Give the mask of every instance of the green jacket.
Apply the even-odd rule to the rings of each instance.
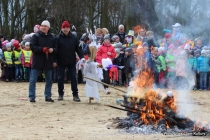
[[[159,73],[161,70],[166,71],[166,66],[165,59],[161,54],[156,61],[157,66],[158,70]]]
[[[171,54],[167,53],[165,58],[166,60],[170,60],[171,61],[172,60],[174,62],[169,62],[166,64],[168,68],[172,69],[170,70],[175,70],[175,56]]]

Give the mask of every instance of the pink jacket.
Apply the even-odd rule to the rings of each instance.
[[[115,59],[116,53],[114,47],[110,44],[106,45],[108,44],[101,44],[103,45],[99,47],[96,55],[96,62],[100,63],[101,64],[102,63],[102,59],[106,58],[110,58],[112,60],[114,57]],[[107,52],[110,52],[111,54],[112,55],[108,55]]]
[[[186,71],[187,65],[187,59],[185,58],[179,58],[176,62],[175,71],[176,69],[176,76],[186,77],[187,75]]]

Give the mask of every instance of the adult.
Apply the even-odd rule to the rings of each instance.
[[[47,102],[54,102],[51,97],[52,93],[51,94],[52,82],[52,69],[54,64],[55,66],[55,63],[53,63],[55,59],[54,59],[57,52],[57,46],[55,37],[52,34],[50,30],[50,25],[49,21],[45,20],[41,23],[40,31],[33,35],[31,41],[30,40],[31,47],[32,53],[33,51],[32,63],[32,67],[30,77],[29,90],[29,94],[30,102],[35,102],[36,95],[35,91],[37,79],[39,75],[40,70],[43,69],[45,77],[45,84],[46,82],[44,94],[46,103]]]
[[[178,46],[184,44],[185,43],[187,39],[186,35],[182,33],[182,27],[180,23],[175,23],[177,24],[172,25],[173,29],[172,38],[173,43],[177,44]]]
[[[58,91],[59,95],[58,100],[63,100],[64,92],[64,77],[65,69],[67,68],[69,71],[71,82],[71,88],[73,96],[73,100],[77,102],[80,102],[80,99],[78,95],[77,81],[76,76],[76,53],[77,53],[80,59],[84,58],[83,54],[82,49],[79,45],[79,41],[77,37],[70,32],[70,25],[68,21],[64,21],[62,24],[60,33],[56,36],[58,47],[57,59],[58,71]]]
[[[6,40],[3,35],[4,34],[0,34],[0,49],[2,49],[2,43]]]
[[[146,30],[143,28],[141,28],[138,33],[137,38],[138,42],[139,41],[145,42],[147,40],[146,37]]]
[[[123,26],[122,24],[118,26],[118,33],[115,34],[118,35],[120,39],[120,41],[123,45],[125,42],[125,37],[126,35],[124,31],[124,24]]]
[[[97,52],[96,57],[96,62],[99,62],[97,63],[102,64],[102,61],[106,59],[107,58],[111,59],[110,62],[114,57],[115,59],[116,53],[114,48],[111,44],[109,35],[105,35],[104,38],[103,44],[100,46]],[[103,78],[104,76],[103,82],[108,84],[110,83],[109,72],[108,70],[103,69]],[[109,94],[109,91],[107,86],[104,86],[105,90],[106,93]]]

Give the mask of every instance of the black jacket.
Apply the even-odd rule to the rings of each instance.
[[[60,32],[56,37],[57,42],[58,46],[57,59],[57,64],[60,65],[64,66],[69,65],[76,64],[76,56],[75,52],[77,53],[80,58],[84,58],[84,57],[81,45],[80,47],[79,45],[79,41],[77,37],[75,36],[70,32],[67,36],[61,31]]]
[[[120,42],[123,44],[125,44],[125,38],[126,34],[125,33],[121,34],[119,32],[114,35],[118,35],[120,39]]]
[[[48,31],[48,34],[45,34],[41,31],[38,32],[32,36],[32,38],[30,42],[31,46],[31,49],[33,53],[32,62],[32,68],[35,69],[44,69],[48,70],[52,69],[53,63],[54,61],[55,63],[55,58],[57,51],[57,45],[55,37],[52,35],[50,31]],[[48,58],[46,55],[43,51],[43,49],[44,47],[53,48],[53,52],[52,53],[48,53]]]

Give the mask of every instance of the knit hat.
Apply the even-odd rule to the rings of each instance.
[[[198,48],[195,52],[195,54],[199,54],[197,53],[201,54],[201,50],[199,49]]]
[[[48,20],[44,20],[41,24],[41,25],[45,25],[49,27],[50,29],[50,24]]]
[[[12,47],[12,43],[11,42],[7,42],[9,43],[6,43],[6,48],[11,47]]]
[[[190,50],[190,46],[191,45],[187,44],[184,46],[184,50]]]
[[[25,45],[26,46],[30,46],[30,42],[26,42]]]
[[[109,34],[107,34],[104,36],[104,40],[107,39],[111,40],[110,39],[110,38]]]
[[[115,48],[122,48],[122,43],[116,43],[115,46]]]
[[[13,46],[16,48],[14,49],[19,49],[20,48],[19,41],[15,40],[13,43]]]
[[[61,28],[66,28],[64,27],[69,28],[70,28],[70,25],[68,21],[63,21]]]
[[[165,51],[164,47],[159,47],[158,49],[158,53],[161,53]]]
[[[167,33],[163,36],[166,38],[171,38],[172,35],[169,33]]]
[[[120,52],[120,51],[117,47],[115,50],[116,54],[119,54]]]
[[[116,41],[117,37],[118,38],[120,37],[117,35],[113,35],[111,39],[113,40],[111,41]]]
[[[128,53],[132,53],[134,51],[130,48],[126,48],[125,53],[127,50]]]
[[[2,46],[6,46],[6,44],[10,41],[6,40],[2,42]]]
[[[145,47],[143,46],[147,46],[148,48],[148,43],[146,42],[144,42],[142,46]]]
[[[206,50],[208,49],[208,46],[205,46],[201,49]]]
[[[34,26],[34,33],[38,32],[40,28],[40,25],[38,24]]]
[[[201,53],[202,54],[207,54],[207,51],[206,50],[202,50]]]
[[[192,50],[188,53],[193,56],[194,56],[194,51]]]

